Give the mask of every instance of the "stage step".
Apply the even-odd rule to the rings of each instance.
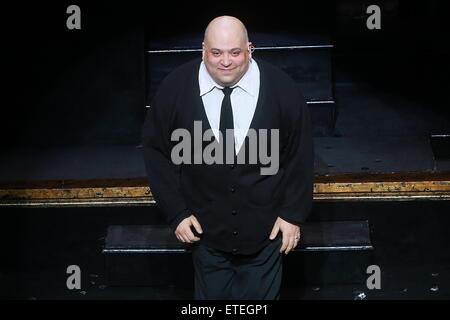
[[[249,38],[255,46],[254,58],[264,60],[280,68],[290,75],[298,84],[304,94],[311,111],[315,136],[323,136],[331,134],[334,129],[337,114],[336,109],[332,77],[332,69],[331,50],[333,46],[327,34],[311,34],[303,35],[299,34],[277,33],[270,34],[264,33],[252,33]],[[160,40],[152,40],[147,46],[147,105],[149,105],[162,79],[178,66],[184,63],[201,56],[202,34],[188,34],[186,35]]]
[[[112,225],[108,227],[104,247],[102,251],[105,256],[107,281],[109,285],[176,285],[189,286],[192,281],[193,271],[189,253],[190,245],[179,242],[171,230],[166,225]],[[302,240],[298,248],[285,260],[289,261],[285,268],[285,273],[294,283],[307,281],[311,283],[361,282],[365,268],[368,264],[370,255],[364,253],[371,252],[373,248],[370,237],[369,221],[324,221],[307,223],[302,228]],[[355,260],[356,269],[346,272],[335,273],[336,268],[341,267],[342,258],[348,261],[349,257]],[[312,253],[307,255],[303,255],[298,253]],[[362,259],[360,263],[356,263],[357,259]]]

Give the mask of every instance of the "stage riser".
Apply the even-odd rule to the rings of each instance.
[[[286,71],[298,84],[307,99],[312,121],[315,136],[325,136],[330,135],[333,131],[335,123],[336,111],[336,105],[334,101],[331,83],[330,53],[326,49],[304,50],[289,50],[265,50],[257,51],[254,55],[271,62]],[[147,66],[147,88],[149,88],[147,101],[147,105],[151,105],[151,100],[155,93],[162,79],[178,66],[186,62],[199,56],[200,52],[184,52],[180,53],[150,53],[148,57]]]
[[[193,277],[191,263],[192,246],[185,246],[177,240],[172,231],[166,226],[144,225],[112,225],[108,229],[104,247],[102,251],[104,255],[108,281],[108,285],[135,285],[139,283],[151,286],[162,285],[168,285],[179,286],[191,283]],[[285,273],[290,285],[307,284],[359,283],[363,280],[361,276],[370,264],[369,258],[373,249],[370,239],[370,228],[367,221],[337,221],[333,222],[307,223],[302,226],[302,241],[296,249],[288,255],[282,256],[285,261]],[[352,264],[345,263],[352,260]]]
[[[320,49],[278,49],[256,50],[253,55],[256,60],[259,59],[266,61],[280,68],[290,75],[299,85],[305,97],[309,101],[326,101],[333,100],[331,65],[331,54],[330,49],[326,48]],[[150,102],[162,80],[173,70],[177,67],[193,59],[201,57],[201,52],[183,51],[185,52],[149,52],[147,55],[147,82],[149,90],[148,97]]]
[[[297,82],[307,101],[311,103],[310,107],[315,136],[331,135],[334,128],[336,112],[336,106],[334,102],[334,97],[331,54],[332,46],[325,36],[314,40],[302,38],[298,36],[291,39],[285,35],[273,35],[259,35],[260,41],[255,42],[256,47],[260,43],[261,49],[256,49],[253,54],[253,58],[264,60],[282,69]],[[187,35],[181,38],[164,40],[160,43],[150,43],[146,58],[147,105],[151,105],[151,101],[163,79],[175,68],[193,59],[201,57],[201,51],[197,51],[202,40],[197,36]],[[322,102],[319,105],[313,102]]]

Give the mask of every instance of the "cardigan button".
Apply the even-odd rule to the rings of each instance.
[[[237,211],[236,210],[232,210],[232,212],[231,212],[234,217],[237,213]]]
[[[230,190],[233,194],[235,192],[235,188],[233,185],[230,189]]]
[[[238,234],[237,230],[236,232],[235,230],[233,233],[234,236],[237,236]]]
[[[238,252],[239,251],[235,248],[233,248],[232,251],[233,254],[237,254]]]

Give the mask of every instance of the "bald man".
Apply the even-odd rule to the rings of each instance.
[[[282,254],[289,254],[300,242],[301,226],[309,214],[312,204],[313,170],[313,146],[309,113],[304,99],[295,82],[282,71],[265,62],[253,59],[253,47],[243,23],[235,17],[221,16],[211,21],[206,29],[202,49],[202,57],[179,67],[163,80],[152,102],[143,127],[144,158],[150,187],[159,207],[165,212],[178,240],[192,245],[192,254],[195,273],[195,299],[279,299],[282,271]],[[270,149],[271,160],[278,160],[275,170],[264,171],[268,157],[261,157]]]

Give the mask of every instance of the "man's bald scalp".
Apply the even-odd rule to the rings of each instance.
[[[209,31],[213,28],[217,27],[217,26],[221,25],[226,27],[228,25],[235,25],[240,27],[242,31],[242,33],[244,37],[244,41],[247,42],[249,41],[248,37],[248,33],[246,28],[244,24],[238,18],[231,16],[221,16],[214,18],[208,25],[204,34],[204,40],[202,41],[206,42],[208,38]]]

